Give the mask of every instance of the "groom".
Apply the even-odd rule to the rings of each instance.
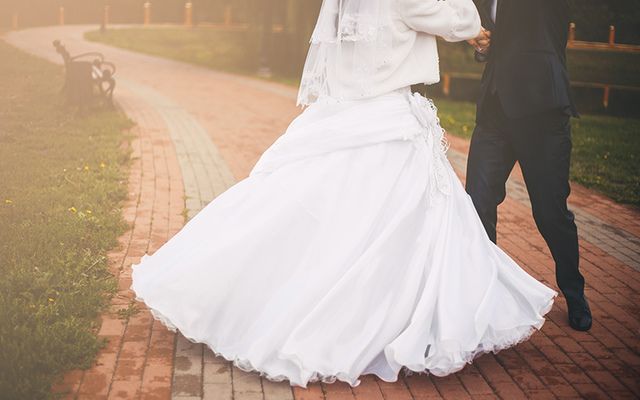
[[[592,322],[590,310],[584,295],[584,279],[579,270],[579,253],[577,231],[573,215],[568,209],[570,155],[571,151],[570,118],[578,115],[571,97],[568,75],[565,64],[567,35],[569,21],[567,0],[474,0],[479,10],[484,28],[489,32],[491,42],[470,42],[476,49],[476,60],[487,62],[481,83],[481,92],[477,105],[476,127],[473,134],[468,161],[466,188],[492,241],[496,242],[497,207],[505,198],[505,184],[516,161],[520,164],[531,202],[535,222],[550,249],[556,264],[556,280],[567,301],[570,325],[574,330],[585,331],[590,329]]]

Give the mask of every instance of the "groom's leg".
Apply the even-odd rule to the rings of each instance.
[[[574,215],[567,209],[567,199],[570,192],[569,175],[571,148],[570,119],[569,115],[561,110],[556,110],[524,119],[514,124],[512,132],[514,147],[520,164],[531,201],[533,214],[537,226],[549,247],[556,264],[556,277],[558,285],[568,300],[581,299],[584,293],[584,279],[579,270],[579,252],[577,230],[574,220]]]
[[[477,123],[471,141],[467,166],[466,189],[471,197],[489,238],[496,243],[497,207],[506,197],[505,184],[515,163],[515,156],[505,125],[506,120],[497,97],[493,96],[487,102],[477,119]]]

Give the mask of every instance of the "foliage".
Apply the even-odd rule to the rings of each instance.
[[[66,20],[70,23],[99,23],[104,4],[110,4],[111,20],[116,23],[141,23],[143,4],[146,0],[62,0],[55,2],[48,0],[12,0],[0,3],[0,26],[9,26],[12,12],[19,12],[24,26],[56,24],[59,5],[65,6]],[[608,41],[608,25],[615,25],[618,31],[618,42],[640,44],[640,0],[568,0],[572,13],[572,20],[576,22],[578,39],[583,40]],[[274,22],[279,23],[283,22],[288,8],[298,8],[302,12],[296,12],[297,24],[304,24],[307,32],[311,29],[321,0],[192,0],[195,20],[199,22],[211,22],[218,23],[224,20],[225,7],[229,5],[233,6],[233,21],[254,23],[261,20],[261,12],[268,11],[272,12]],[[153,19],[157,22],[167,22],[178,23],[182,22],[185,0],[164,0],[153,2]]]
[[[572,20],[577,24],[576,35],[578,40],[596,41],[605,42],[608,40],[608,27],[612,25],[616,26],[616,41],[620,43],[625,43],[640,44],[640,10],[640,0],[568,0],[572,13]]]
[[[143,3],[147,0],[61,0],[54,2],[47,0],[11,0],[0,2],[0,26],[10,26],[11,14],[17,11],[24,26],[57,24],[57,15],[59,6],[65,6],[65,16],[68,23],[99,23],[104,4],[109,4],[112,21],[116,23],[141,23],[143,16]],[[640,0],[568,0],[572,13],[572,20],[576,22],[578,39],[583,40],[608,41],[608,25],[615,25],[618,31],[618,42],[640,44]],[[273,21],[277,23],[285,23],[288,10],[293,7],[301,11],[295,13],[295,25],[304,25],[300,31],[310,32],[321,0],[192,0],[195,21],[221,23],[224,19],[224,13],[227,6],[233,6],[233,21],[256,23],[261,20],[262,10],[271,12]],[[185,0],[153,1],[153,21],[164,23],[182,23]]]
[[[89,366],[102,343],[95,338],[96,317],[108,294],[115,289],[115,283],[107,269],[106,252],[117,244],[117,238],[125,228],[119,207],[126,194],[125,172],[129,156],[122,150],[123,130],[131,124],[120,112],[108,111],[82,117],[76,116],[61,105],[62,72],[60,68],[22,53],[0,41],[0,115],[0,279],[0,397],[12,399],[48,399],[51,383],[66,370]]]

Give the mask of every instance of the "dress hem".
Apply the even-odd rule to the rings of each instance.
[[[183,331],[172,322],[172,318],[167,316],[149,304],[143,297],[138,295],[133,282],[129,288],[135,293],[135,300],[144,303],[148,308],[154,319],[160,322],[168,329],[173,332],[179,332],[188,340],[193,343],[205,344],[217,357],[221,357],[230,362],[236,367],[245,372],[256,373],[270,381],[277,382],[289,381],[290,385],[306,388],[308,383],[318,382],[329,383],[340,381],[347,383],[352,387],[357,387],[360,383],[359,377],[352,379],[349,374],[341,371],[326,374],[315,371],[309,373],[298,356],[278,353],[278,357],[293,363],[304,376],[311,376],[304,382],[298,382],[285,375],[272,375],[254,365],[248,358],[244,358],[237,355],[230,355],[223,351],[216,351],[217,345],[213,345],[210,341],[196,338]],[[534,324],[522,325],[501,332],[517,333],[511,337],[506,333],[500,343],[483,342],[481,339],[476,350],[459,352],[459,362],[445,372],[434,368],[427,368],[416,370],[400,363],[401,369],[395,373],[395,379],[390,380],[375,373],[370,373],[361,375],[374,375],[386,382],[392,383],[397,381],[401,371],[407,376],[415,374],[430,374],[441,377],[456,373],[472,362],[481,355],[491,353],[496,354],[501,351],[515,346],[529,339],[536,331],[541,329],[545,321],[544,317],[551,309],[558,293],[554,293],[545,306],[538,312],[538,321]],[[144,254],[142,260],[149,256]],[[133,264],[132,269],[139,265]],[[523,331],[524,327],[529,327]]]

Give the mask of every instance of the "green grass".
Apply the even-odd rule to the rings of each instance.
[[[605,194],[619,202],[640,205],[640,120],[601,116],[584,115],[579,119],[572,119],[572,136],[573,146],[571,170],[571,180]],[[460,102],[438,99],[437,104],[442,126],[450,133],[467,138],[471,137],[475,123],[475,104],[468,102]]]
[[[608,195],[618,202],[640,205],[640,120],[585,115],[581,119],[573,121],[573,141],[572,166],[571,175],[573,180],[587,187],[593,188]]]
[[[105,34],[98,31],[87,32],[85,36],[88,40],[100,42],[114,46],[144,53],[199,65],[207,68],[257,77],[258,59],[253,55],[259,53],[258,44],[253,38],[250,32],[228,32],[207,28],[199,28],[189,29],[177,27],[165,27],[161,28],[126,28],[114,30],[108,30]],[[285,84],[298,85],[298,78],[275,73],[271,79]]]
[[[135,28],[125,28],[127,29],[109,30],[103,35],[100,31],[90,32],[85,35],[89,40],[100,41],[115,46],[164,57],[196,64],[219,70],[246,73],[256,68],[255,59],[247,57],[253,48],[247,34],[242,32],[224,32],[207,29],[161,28],[144,29]]]
[[[51,397],[50,386],[65,370],[88,367],[103,343],[96,338],[97,316],[116,286],[107,269],[106,252],[117,244],[117,238],[125,229],[120,210],[121,201],[125,198],[128,155],[121,147],[130,123],[121,112],[103,110],[80,118],[63,106],[60,91],[63,73],[61,68],[27,55],[0,41],[0,199],[0,363],[0,397],[10,399],[42,399]]]
[[[640,204],[639,172],[640,136],[640,121],[635,119],[585,115],[579,120],[573,122],[574,149],[572,167],[572,180],[601,192],[622,203]],[[256,69],[255,58],[249,60],[248,55],[255,54],[256,49],[246,34],[222,32],[206,28],[189,29],[170,27],[160,28],[111,30],[104,34],[92,31],[86,35],[88,39],[102,42],[112,45],[159,56],[197,64],[210,68],[244,74],[253,75]],[[640,77],[636,67],[640,62],[640,54],[599,53],[573,50],[569,52],[569,65],[573,79],[630,85],[640,87]],[[443,126],[453,134],[469,138],[474,128],[475,106],[468,102],[457,102],[437,99]],[[474,61],[471,49],[463,43],[441,43],[441,61],[443,70],[480,74],[483,66]],[[298,76],[276,78],[292,85],[298,84]]]

